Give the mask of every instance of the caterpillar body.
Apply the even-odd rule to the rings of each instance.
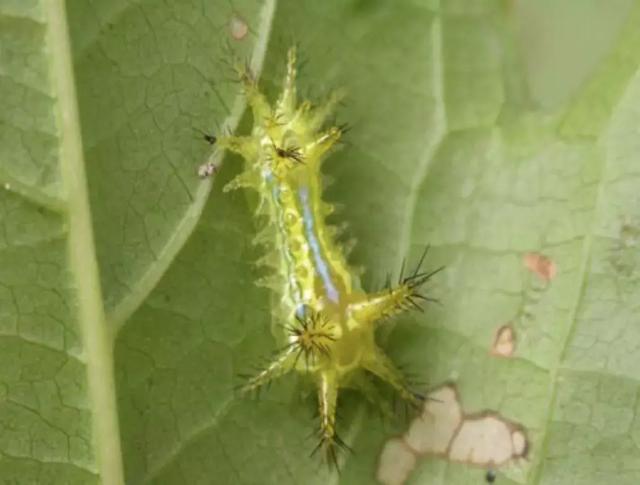
[[[316,106],[308,101],[298,102],[296,88],[296,49],[288,51],[287,68],[282,90],[273,106],[260,90],[254,75],[245,64],[235,66],[253,116],[253,126],[250,136],[221,136],[216,140],[219,147],[238,153],[245,159],[244,171],[224,187],[225,191],[241,188],[255,189],[259,195],[257,214],[267,219],[255,240],[267,249],[259,262],[269,268],[269,275],[258,283],[272,289],[277,301],[272,328],[275,338],[281,346],[274,358],[258,373],[248,378],[241,389],[246,392],[255,390],[293,370],[308,375],[316,384],[319,415],[318,447],[331,462],[336,463],[336,449],[345,445],[336,433],[336,410],[340,388],[357,386],[362,372],[373,374],[394,388],[402,399],[417,406],[423,398],[410,388],[406,379],[376,343],[375,332],[378,323],[409,308],[420,308],[419,301],[434,301],[420,293],[420,289],[438,270],[424,273],[421,268],[424,258],[408,276],[401,275],[397,284],[373,293],[364,292],[347,264],[343,249],[335,240],[335,230],[324,221],[334,208],[322,199],[321,165],[330,150],[341,138],[345,131],[343,126],[325,126],[328,118],[341,98],[339,93],[332,94],[324,105]]]

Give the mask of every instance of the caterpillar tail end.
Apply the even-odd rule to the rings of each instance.
[[[339,470],[339,450],[345,450],[352,451],[339,436],[336,431],[336,406],[339,387],[335,375],[330,372],[324,372],[320,374],[318,381],[318,399],[320,426],[318,431],[319,437],[319,441],[311,455],[321,452],[324,460],[328,465]]]

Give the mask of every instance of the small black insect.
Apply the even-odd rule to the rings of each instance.
[[[195,128],[195,130],[202,134],[203,139],[212,146],[217,142],[217,138],[215,135],[211,134],[199,129]]]
[[[485,477],[486,482],[489,483],[494,483],[496,479],[496,474],[495,470],[491,469],[487,470]]]

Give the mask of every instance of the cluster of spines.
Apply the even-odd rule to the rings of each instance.
[[[242,393],[255,391],[275,378],[297,367],[298,362],[303,360],[306,368],[315,365],[323,357],[330,357],[330,343],[336,340],[336,327],[326,319],[321,312],[315,312],[309,311],[309,315],[301,316],[295,316],[293,324],[283,325],[286,334],[289,342],[276,353],[266,366],[259,368],[255,375],[242,376],[248,380],[239,388]]]
[[[337,450],[347,451],[353,453],[353,449],[347,445],[345,441],[341,438],[336,429],[337,413],[337,409],[326,409],[327,403],[319,399],[318,414],[318,418],[320,422],[316,432],[314,432],[317,438],[317,442],[310,455],[314,456],[320,451],[324,452],[324,460],[334,468],[338,470],[338,457]]]
[[[424,261],[431,246],[426,246],[414,271],[408,276],[404,276],[405,265],[405,261],[403,261],[399,275],[397,288],[401,290],[401,298],[398,299],[394,310],[389,316],[404,311],[414,309],[424,313],[422,305],[418,302],[439,303],[437,299],[425,295],[420,291],[423,287],[431,278],[444,269],[442,266],[430,271],[422,271]],[[385,287],[387,291],[392,292],[393,288],[390,282],[390,277],[388,277]]]
[[[241,388],[243,392],[255,391],[275,378],[280,376],[295,368],[297,363],[303,358],[306,368],[314,365],[322,357],[329,357],[330,349],[328,344],[336,339],[334,326],[320,313],[309,311],[305,317],[296,317],[294,324],[284,326],[290,342],[277,353],[267,366],[261,369],[259,373],[249,378]],[[441,271],[443,266],[431,271],[421,271],[428,249],[426,248],[413,272],[407,276],[403,276],[404,270],[400,271],[399,285],[395,289],[400,292],[397,298],[392,298],[393,306],[389,308],[385,316],[391,316],[401,311],[422,308],[415,298],[432,303],[438,300],[420,294],[421,288],[437,273]],[[336,449],[350,449],[337,434],[335,400],[324,395],[322,380],[319,384],[318,401],[318,408],[320,423],[318,434],[319,439],[312,455],[320,449],[324,450],[326,460],[333,465],[337,465]],[[375,369],[369,369],[382,380],[392,385],[400,399],[414,409],[418,409],[424,401],[424,396],[414,390],[415,384],[404,371],[400,371],[385,355],[379,355]]]
[[[292,347],[296,355],[293,366],[295,368],[301,357],[304,357],[305,365],[308,366],[317,363],[320,357],[329,357],[330,350],[329,345],[336,340],[335,329],[334,325],[320,312],[311,312],[308,317],[295,316],[295,324],[289,324],[284,326],[289,340],[288,346]]]

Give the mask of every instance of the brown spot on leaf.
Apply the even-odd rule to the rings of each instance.
[[[556,263],[548,257],[542,254],[530,252],[524,255],[524,266],[530,271],[534,273],[542,279],[548,282],[556,277],[557,269]]]
[[[249,30],[248,25],[244,19],[238,15],[234,13],[231,17],[229,23],[229,32],[232,38],[239,41],[244,39],[248,33]]]
[[[512,326],[508,325],[503,325],[497,329],[491,349],[490,354],[499,357],[511,357],[515,351],[516,343],[516,339],[515,332]]]

